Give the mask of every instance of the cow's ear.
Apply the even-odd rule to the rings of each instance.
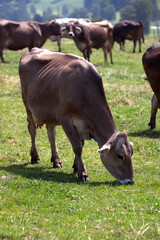
[[[61,30],[63,32],[67,31],[66,30],[66,27],[62,27]]]
[[[61,29],[61,33],[62,35],[67,34],[67,28],[66,27],[62,27]]]
[[[108,153],[111,147],[112,146],[108,143],[106,144],[105,144],[96,152],[101,154]]]
[[[53,26],[57,23],[56,20],[52,20],[50,21]]]
[[[76,26],[75,30],[77,34],[79,34],[83,31],[82,30],[81,28]]]

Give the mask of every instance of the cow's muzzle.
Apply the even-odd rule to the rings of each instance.
[[[124,185],[125,183],[125,185],[128,184],[134,184],[134,179],[130,180],[132,179],[126,179],[122,180],[118,179],[118,181],[119,183]]]
[[[68,36],[70,37],[74,37],[74,33],[72,32],[68,32]]]

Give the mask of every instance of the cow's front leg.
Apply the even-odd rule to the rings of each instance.
[[[4,59],[3,55],[3,51],[4,50],[0,49],[0,54],[1,62],[3,63],[7,63]]]
[[[66,134],[72,145],[73,150],[75,154],[75,164],[74,168],[78,174],[78,178],[82,181],[89,181],[89,179],[87,171],[83,163],[82,158],[82,153],[83,145],[76,132],[71,119],[67,117],[63,117],[63,119],[61,119],[61,123],[64,130]]]
[[[29,114],[27,119],[28,123],[28,130],[30,134],[31,138],[31,149],[30,153],[31,157],[31,164],[35,164],[39,163],[40,159],[38,155],[38,153],[35,141],[36,135],[36,127],[31,115],[32,114]]]
[[[76,157],[75,157],[73,166],[72,166],[74,170],[73,172],[76,173],[78,173],[78,162]],[[82,149],[84,145],[84,140],[81,140],[82,145]]]
[[[135,53],[136,45],[136,40],[134,40],[133,43],[133,53]]]
[[[53,168],[62,168],[62,163],[61,163],[57,148],[56,143],[56,127],[53,125],[46,125],[48,136],[49,141],[51,146],[52,157],[51,158],[51,162],[53,162]]]

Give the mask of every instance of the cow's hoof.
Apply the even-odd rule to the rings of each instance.
[[[8,62],[4,60],[4,61],[1,62],[4,64],[9,64],[9,62]]]
[[[40,159],[38,158],[31,158],[31,164],[39,164],[40,163]]]
[[[78,168],[74,165],[72,166],[73,170],[74,168],[73,173],[77,174],[75,173],[78,173]]]
[[[53,162],[53,168],[58,168],[62,169],[63,167],[61,162]]]
[[[155,129],[157,127],[153,124],[151,124],[151,122],[147,125],[150,126],[150,129]]]
[[[82,182],[89,182],[90,181],[88,176],[84,175],[86,176],[81,176],[83,175],[79,176],[78,175],[78,179]]]

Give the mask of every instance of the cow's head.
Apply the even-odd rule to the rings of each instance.
[[[51,22],[50,20],[50,23],[52,27],[52,34],[55,35],[61,35],[61,30],[60,25],[57,21],[56,23],[56,20],[52,20]]]
[[[82,32],[81,28],[77,26],[73,23],[69,23],[65,26],[67,27],[63,27],[61,30],[63,38],[64,37],[70,38],[74,38],[74,37]]]
[[[111,174],[111,175],[117,179],[119,183],[124,184],[133,183],[134,181],[133,174],[133,170],[132,166],[131,157],[133,153],[132,145],[127,139],[127,134],[124,130],[123,132],[118,132],[112,135],[111,137],[97,152],[101,154],[101,158],[102,162],[106,168]]]

